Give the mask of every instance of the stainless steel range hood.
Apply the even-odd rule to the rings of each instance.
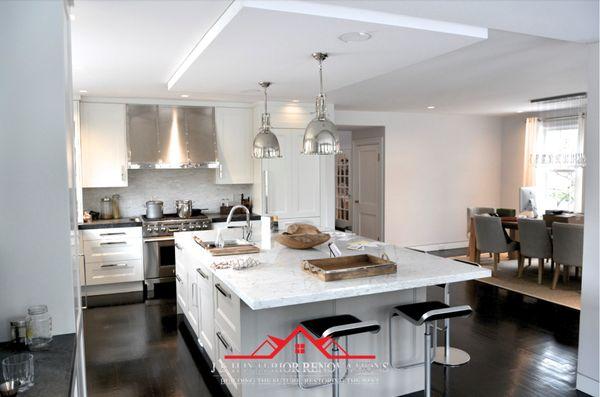
[[[185,168],[216,168],[220,165],[217,160],[216,145],[215,113],[213,107],[194,107],[151,105],[127,105],[127,132],[129,152],[129,168],[160,168],[164,169]]]

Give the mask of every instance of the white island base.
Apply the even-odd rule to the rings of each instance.
[[[348,353],[352,355],[376,355],[374,360],[349,360],[351,368],[346,381],[340,385],[340,396],[399,396],[423,389],[423,365],[402,369],[390,368],[388,349],[388,320],[390,308],[399,304],[416,302],[425,300],[425,288],[415,289],[321,302],[258,310],[252,310],[242,302],[240,332],[242,336],[240,350],[232,342],[225,340],[231,347],[228,354],[251,354],[270,336],[284,339],[304,320],[339,314],[351,314],[363,321],[378,321],[382,330],[377,334],[361,334],[348,337]],[[227,386],[234,396],[259,396],[322,397],[331,395],[331,386],[327,385],[307,390],[300,389],[296,382],[295,340],[293,339],[274,359],[256,359],[226,360],[218,353],[216,367]],[[405,320],[395,316],[393,340],[395,365],[402,361],[407,363],[423,362],[423,327],[415,327]],[[303,379],[323,380],[329,376],[332,363],[301,334],[298,343],[305,343],[305,354],[300,355],[300,360],[310,366]],[[266,344],[258,353],[268,354],[274,349]],[[346,361],[340,360],[340,375],[344,374]],[[217,338],[218,350],[227,350],[224,344]],[[340,339],[340,345],[345,349],[344,340]]]

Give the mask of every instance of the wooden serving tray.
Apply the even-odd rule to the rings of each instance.
[[[259,247],[252,245],[245,245],[233,247],[225,247],[221,248],[212,246],[208,244],[200,239],[194,235],[194,241],[207,251],[213,256],[219,256],[238,255],[259,253],[260,251]]]
[[[323,281],[327,282],[332,281],[358,278],[376,276],[380,275],[393,274],[397,272],[397,267],[395,263],[386,258],[381,258],[367,254],[362,255],[344,256],[333,258],[306,260],[302,261],[302,266],[304,270],[316,276]]]

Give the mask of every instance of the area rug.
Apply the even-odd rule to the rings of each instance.
[[[538,272],[537,259],[532,259],[532,264],[524,269],[522,278],[516,277],[518,265],[517,260],[510,260],[505,256],[503,256],[498,266],[498,270],[492,277],[476,280],[480,282],[492,285],[528,296],[571,308],[577,310],[581,310],[581,281],[572,274],[566,286],[562,281],[562,274],[555,290],[551,290],[552,276],[549,263],[545,264],[542,285],[537,284],[537,276]],[[481,261],[481,265],[492,270],[493,268],[493,259],[482,254]],[[464,256],[461,256],[456,259],[468,259]]]

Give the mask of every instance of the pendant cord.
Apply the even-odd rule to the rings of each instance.
[[[324,96],[323,93],[323,81],[322,64],[322,60],[319,60],[319,67],[320,85],[320,96]]]
[[[264,112],[266,115],[267,111],[267,87],[264,87],[264,99],[265,97],[264,104]]]

